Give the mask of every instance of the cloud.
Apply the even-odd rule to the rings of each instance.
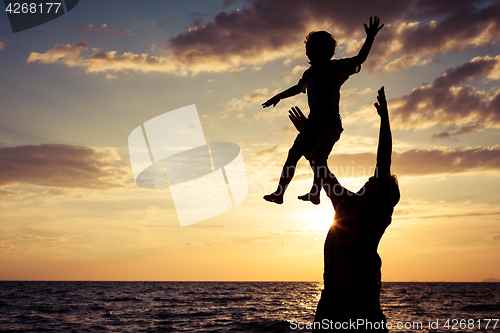
[[[55,47],[49,50],[44,53],[30,52],[27,63],[38,62],[45,64],[61,62],[65,64],[70,67],[77,66],[80,62],[79,55],[83,52],[88,50],[88,45],[82,41],[75,44],[61,45],[56,44]]]
[[[253,105],[258,104],[257,108],[245,113],[240,113],[234,117],[240,119],[245,123],[249,124],[258,122],[264,120],[271,123],[280,118],[288,117],[288,111],[294,106],[299,106],[303,111],[307,109],[299,102],[292,99],[282,99],[276,107],[261,108],[261,104],[276,94],[281,90],[275,90],[269,93],[267,88],[262,89],[257,89],[254,91],[246,94],[241,98],[234,98],[224,105],[224,111],[219,112],[221,115],[219,119],[226,119],[232,111],[240,111],[251,108]],[[256,114],[254,110],[260,110],[256,112]]]
[[[87,147],[58,144],[42,144],[4,148],[0,148],[0,187],[5,187],[23,184],[51,187],[97,189],[109,189],[125,187],[131,178],[129,165],[117,163],[120,159],[114,149],[99,149]],[[12,196],[17,194],[7,190],[2,190],[2,196]]]
[[[294,126],[290,124],[286,124],[288,125],[284,125],[278,132],[269,132],[266,136],[265,138],[268,139],[286,135],[297,135],[298,132]]]
[[[359,92],[358,88],[354,87],[354,88],[347,89],[343,89],[342,92],[342,97],[345,98],[354,96],[356,97],[373,93],[373,90],[370,88],[366,88],[360,91]]]
[[[37,193],[34,192],[14,191],[13,190],[5,189],[0,188],[0,198],[7,198],[22,199],[33,196]]]
[[[247,118],[242,118],[243,122],[249,124],[256,123],[260,121],[266,121],[270,123],[274,122],[279,119],[283,119],[284,117],[288,117],[288,111],[294,106],[298,106],[303,110],[307,110],[304,106],[297,102],[292,99],[291,100],[280,102],[281,106],[270,107],[263,109],[262,108],[249,119]]]
[[[392,171],[400,176],[419,176],[439,174],[450,174],[470,172],[496,171],[500,170],[500,144],[490,148],[486,147],[459,149],[438,148],[428,149],[413,149],[401,152],[393,152],[392,159]],[[372,153],[344,154],[336,154],[334,153],[330,156],[329,163],[330,170],[336,174],[339,178],[350,177],[368,177],[372,175],[374,167],[376,163],[376,154]],[[260,158],[267,155],[272,155],[285,149],[285,141],[270,148],[264,149],[256,152],[255,155]]]
[[[432,140],[441,139],[447,139],[456,140],[456,136],[463,134],[465,134],[478,131],[482,128],[479,124],[472,124],[470,125],[464,126],[457,130],[451,133],[449,132],[443,132],[436,134],[432,135]]]
[[[382,68],[379,72],[388,71],[398,71],[409,67],[426,65],[431,62],[436,55],[463,51],[479,47],[488,47],[499,43],[500,29],[500,1],[495,1],[488,6],[480,9],[473,6],[472,2],[462,1],[451,6],[440,6],[438,1],[431,5],[429,1],[418,1],[412,11],[414,15],[428,22],[411,22],[401,19],[383,29],[378,36],[365,66],[370,71]],[[428,20],[435,16],[442,16],[441,20]]]
[[[249,7],[234,10],[229,13],[219,12],[214,19],[203,26],[196,22],[192,28],[168,40],[168,51],[172,53],[173,57],[185,66],[195,71],[206,70],[210,68],[216,68],[220,71],[239,71],[249,65],[260,65],[287,55],[291,56],[297,45],[302,46],[303,32],[306,28],[303,13],[296,11],[292,2],[290,8],[276,1],[253,1]]]
[[[282,79],[289,83],[294,80],[297,81],[300,79],[304,71],[308,69],[307,68],[306,66],[302,66],[298,65],[294,67],[291,72],[287,72],[282,75],[281,78]]]
[[[134,54],[130,52],[126,52],[118,56],[116,51],[102,52],[93,48],[91,55],[85,55],[81,53],[88,52],[89,48],[85,42],[82,41],[72,45],[57,45],[53,48],[43,53],[31,52],[26,62],[31,63],[38,62],[44,64],[57,63],[65,65],[69,67],[79,67],[84,68],[86,73],[116,72],[127,71],[135,71],[144,73],[153,72],[173,73],[181,75],[186,75],[187,71],[183,70],[168,58],[152,56],[148,54]],[[113,76],[108,76],[108,78],[113,78]]]
[[[115,35],[116,36],[122,36],[129,37],[135,35],[135,34],[128,29],[124,31],[121,30],[116,28],[108,28],[108,27],[105,23],[100,26],[95,26],[91,24],[87,25],[89,26],[83,27],[75,26],[75,29],[79,32],[88,32],[92,31],[104,33],[110,33]]]
[[[231,71],[240,70],[249,65],[261,65],[267,62],[282,58],[288,59],[303,56],[304,52],[302,41],[309,30],[329,30],[351,50],[352,38],[358,36],[365,37],[362,23],[366,21],[383,6],[384,10],[382,20],[386,25],[377,38],[370,56],[365,66],[371,72],[384,66],[385,71],[398,71],[408,67],[425,65],[432,61],[435,55],[444,53],[457,52],[480,46],[490,46],[499,42],[500,26],[497,19],[500,15],[500,3],[496,1],[483,8],[474,6],[479,1],[434,1],[422,0],[413,2],[388,0],[367,2],[358,0],[346,2],[334,1],[306,1],[252,0],[247,7],[229,12],[220,12],[214,19],[203,26],[195,22],[192,28],[168,40],[168,49],[179,63],[196,71],[207,70],[214,67]]]
[[[297,130],[294,125],[288,124],[281,128],[281,132],[288,134],[297,135]]]
[[[255,153],[256,156],[259,157],[267,155],[273,155],[277,152],[282,150],[283,149],[282,144],[276,144],[272,146],[272,147],[260,150]]]
[[[383,68],[383,70],[388,71],[400,71],[410,67],[421,66],[427,65],[427,64],[431,63],[432,59],[424,56],[425,55],[413,54],[406,54],[396,59],[392,60],[386,64]],[[380,64],[374,65],[375,61],[367,62],[367,69],[369,70],[375,67],[380,67]]]
[[[280,118],[287,117],[288,113],[292,106],[298,104],[291,99],[280,101],[279,106],[275,107],[262,108],[260,105],[279,91],[278,89],[268,94],[267,87],[263,89],[256,89],[255,91],[245,94],[242,99],[234,98],[224,105],[224,111],[219,112],[221,115],[219,119],[224,119],[228,117],[231,112],[250,108],[257,103],[258,107],[250,112],[236,114],[235,118],[239,119],[246,124],[256,123],[263,120],[271,123]],[[254,110],[260,110],[255,113]]]
[[[460,217],[472,217],[485,216],[500,215],[500,212],[471,212],[473,213],[461,214],[454,214],[438,215],[434,215],[420,216],[418,217],[424,219],[435,218],[452,218],[454,219]]]
[[[48,248],[83,248],[88,249],[93,247],[87,244],[79,244],[75,241],[80,235],[63,235],[56,235],[51,237],[36,235],[25,235],[7,238],[0,240],[0,250],[7,252],[24,251],[22,252],[42,250]]]
[[[375,1],[367,5],[366,1],[355,0],[348,3],[337,1],[308,1],[293,0],[284,2],[277,0],[254,0],[248,2],[248,6],[242,9],[237,9],[230,12],[219,12],[213,20],[202,26],[197,22],[187,31],[169,39],[167,49],[179,63],[196,72],[217,68],[217,70],[238,71],[250,65],[261,65],[277,59],[304,57],[305,53],[303,41],[309,31],[316,30],[332,29],[335,34],[341,37],[349,37],[363,32],[363,25],[374,12],[378,5]],[[396,19],[409,7],[409,3],[395,0],[384,1],[385,15],[386,20]]]
[[[3,50],[5,47],[5,43],[0,41],[0,50]]]
[[[237,110],[239,111],[243,109],[258,103],[260,104],[266,101],[269,97],[267,88],[262,89],[256,89],[255,91],[245,94],[243,98],[241,99],[234,98],[225,105],[225,111],[233,111]]]
[[[420,0],[416,1],[414,5],[409,12],[408,17],[413,18],[422,19],[431,16],[440,16],[464,7],[469,6],[480,3],[480,0],[443,0],[439,1],[429,0]]]
[[[416,88],[409,94],[389,101],[389,105],[393,126],[400,129],[423,128],[428,128],[435,125],[446,126],[463,126],[454,133],[444,132],[436,135],[435,138],[443,138],[470,132],[478,129],[482,126],[489,128],[500,126],[500,90],[497,86],[486,92],[476,90],[466,83],[482,78],[493,80],[500,80],[500,55],[493,58],[489,56],[475,58],[460,66],[446,70],[444,74],[437,78],[429,85],[424,84]]]
[[[489,148],[490,147],[467,148],[463,150],[457,149],[453,150],[446,148],[420,149],[414,149],[403,152],[393,154],[393,163],[394,171],[403,175],[448,174],[475,171],[473,172],[492,170],[500,170],[500,144]]]
[[[155,57],[146,53],[136,54],[129,52],[119,55],[114,51],[100,52],[95,50],[91,56],[73,55],[50,58],[54,49],[41,54],[32,51],[27,62],[56,63],[86,68],[87,73],[131,70],[145,73],[154,71],[179,75],[195,75],[201,72],[238,72],[250,67],[256,69],[269,62],[281,59],[288,59],[283,63],[288,64],[293,59],[305,59],[303,40],[310,30],[330,30],[340,42],[339,47],[340,52],[349,51],[344,56],[353,56],[357,52],[358,46],[365,37],[363,25],[374,14],[384,8],[382,22],[387,25],[378,35],[370,56],[364,66],[369,71],[399,71],[408,67],[425,65],[435,60],[436,56],[443,53],[458,52],[478,47],[486,47],[499,44],[500,25],[497,19],[500,15],[500,2],[496,1],[485,7],[473,6],[479,2],[462,0],[455,3],[424,0],[417,1],[375,0],[368,3],[363,0],[354,0],[347,2],[324,0],[312,1],[290,0],[285,2],[278,0],[247,0],[243,8],[227,12],[221,11],[204,26],[196,19],[191,28],[169,39],[163,48],[169,55],[162,57]],[[76,27],[81,31],[97,31],[122,35],[131,35],[130,30],[109,29],[106,25],[96,26],[91,25],[82,28]],[[293,72],[283,79],[292,80]]]

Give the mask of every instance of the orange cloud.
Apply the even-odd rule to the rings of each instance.
[[[439,174],[451,174],[468,172],[496,171],[500,170],[500,144],[493,147],[484,147],[460,149],[437,148],[429,149],[413,149],[401,152],[394,152],[392,156],[392,171],[400,176],[419,176]],[[333,153],[328,163],[331,171],[335,173],[337,177],[341,178],[348,177],[368,177],[372,175],[376,161],[376,153],[338,154]],[[284,142],[267,149],[261,150],[255,153],[258,158],[268,155],[272,155],[284,149]]]
[[[53,48],[43,53],[31,52],[26,63],[33,63],[37,62],[45,64],[56,63],[62,64],[71,67],[79,67],[84,68],[86,73],[115,72],[126,71],[131,70],[145,73],[152,72],[159,72],[174,73],[182,75],[187,75],[186,71],[182,69],[168,58],[151,56],[147,54],[134,54],[130,52],[126,52],[118,56],[116,51],[104,52],[100,52],[93,50],[94,53],[90,55],[81,54],[89,49],[88,45],[83,41],[73,45],[57,45]]]
[[[464,51],[472,48],[497,45],[500,40],[500,25],[497,19],[500,15],[500,2],[494,2],[483,8],[475,7],[471,1],[447,2],[435,1],[423,1],[373,0],[368,7],[365,0],[353,0],[346,3],[326,0],[310,1],[290,0],[285,2],[277,0],[249,0],[246,7],[229,12],[219,12],[213,20],[202,26],[199,20],[194,22],[191,28],[168,40],[164,49],[171,55],[164,57],[155,57],[146,53],[136,54],[129,52],[119,55],[114,51],[95,53],[87,57],[71,54],[54,58],[57,50],[53,49],[41,54],[31,52],[28,62],[53,63],[84,67],[87,73],[111,71],[126,71],[131,70],[145,73],[154,71],[179,75],[195,75],[201,72],[239,72],[249,67],[259,69],[261,65],[279,59],[296,59],[305,54],[303,40],[310,30],[330,30],[340,40],[346,41],[338,47],[351,50],[350,45],[354,37],[364,36],[363,24],[380,6],[384,8],[382,22],[387,24],[378,36],[372,51],[364,67],[371,71],[398,71],[409,67],[425,65],[433,61],[434,57],[439,54]],[[80,31],[96,31],[127,36],[133,34],[130,30],[111,29],[104,24],[100,26],[90,25],[82,28],[76,27]],[[291,79],[293,72],[283,79]]]
[[[389,101],[389,106],[394,127],[406,129],[417,128],[428,128],[435,125],[454,127],[454,126],[463,126],[453,134],[463,134],[482,127],[500,127],[500,91],[499,87],[493,87],[490,91],[486,92],[476,90],[467,83],[484,77],[493,80],[499,80],[500,64],[500,56],[492,57],[486,56],[484,57],[477,57],[460,66],[446,70],[444,74],[437,78],[429,85],[424,84],[416,88],[409,94]],[[445,134],[441,133],[434,138],[447,137],[452,134]]]
[[[283,74],[282,73],[281,79],[285,80],[288,84],[289,83],[293,81],[297,81],[301,78],[304,71],[308,69],[307,68],[306,66],[302,66],[298,65],[294,67],[291,72],[287,72]]]
[[[399,153],[393,153],[393,166],[394,172],[403,175],[419,175],[442,174],[447,174],[467,172],[479,172],[491,170],[500,170],[500,144],[489,148],[490,147],[467,148],[463,150],[459,149],[452,150],[447,148],[419,149],[414,149]]]
[[[283,144],[276,144],[272,146],[272,147],[258,151],[254,154],[258,157],[260,157],[266,155],[273,155],[277,152],[283,149]]]
[[[239,70],[249,65],[260,65],[279,58],[297,58],[297,52],[303,53],[303,39],[310,29],[330,29],[339,39],[349,39],[360,34],[364,38],[363,23],[376,12],[374,8],[384,7],[382,20],[386,25],[377,38],[372,53],[365,65],[368,70],[373,71],[383,67],[382,71],[398,71],[409,67],[426,65],[438,54],[457,52],[480,46],[490,46],[499,43],[500,27],[497,20],[500,15],[500,3],[495,2],[483,8],[476,8],[472,1],[433,1],[404,2],[400,1],[372,1],[368,7],[364,1],[352,1],[345,3],[330,1],[305,1],[252,0],[243,10],[234,10],[228,13],[222,11],[211,21],[202,27],[199,22],[195,22],[193,27],[168,41],[168,50],[178,62],[187,67],[201,69],[204,63],[216,64],[227,70]]]
[[[426,23],[418,22],[410,22],[406,20],[399,20],[383,29],[375,42],[372,52],[365,65],[368,70],[372,71],[377,70],[382,71],[397,71],[409,67],[426,65],[431,62],[436,55],[463,51],[478,47],[489,47],[500,43],[500,24],[498,20],[500,16],[500,3],[496,1],[484,8],[479,9],[466,2],[464,4],[456,3],[456,8],[446,10],[442,9],[435,11],[427,9],[417,8],[426,2],[418,1],[412,16],[424,20],[432,19],[434,15],[444,16],[441,20],[434,19]]]
[[[118,163],[120,159],[116,152],[111,149],[97,149],[88,147],[57,144],[34,145],[0,148],[0,187],[6,187],[21,184],[27,184],[41,186],[69,188],[103,189],[124,188],[131,178],[130,166]],[[0,196],[13,196],[17,193],[7,190],[2,190]]]
[[[45,64],[61,62],[65,64],[70,67],[77,66],[80,62],[79,56],[82,52],[87,51],[89,47],[85,42],[82,41],[75,44],[61,45],[56,44],[55,47],[43,53],[31,52],[27,60],[26,59],[27,63],[38,62]]]
[[[248,93],[241,99],[234,98],[225,105],[225,110],[228,111],[241,110],[252,105],[265,102],[266,99],[269,98],[267,88],[262,89],[258,89],[253,92]]]
[[[366,6],[366,1],[356,0],[345,3],[327,0],[317,1],[310,1],[292,0],[288,1],[270,0],[250,0],[245,8],[234,10],[230,12],[219,12],[213,20],[202,26],[199,21],[195,21],[193,27],[175,37],[168,40],[168,50],[178,62],[189,68],[209,67],[216,63],[227,70],[240,70],[249,65],[261,65],[270,61],[283,58],[294,58],[305,53],[303,41],[309,31],[331,28],[336,36],[352,36],[364,32],[363,25],[374,12],[374,9],[383,4],[385,20],[396,19],[410,7],[410,3],[395,0],[383,1],[373,1],[370,6]]]

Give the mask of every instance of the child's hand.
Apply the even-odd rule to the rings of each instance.
[[[367,36],[372,37],[374,38],[384,25],[383,23],[379,28],[380,19],[375,16],[372,23],[372,17],[370,17],[370,23],[368,27],[365,22],[364,26]]]
[[[300,133],[303,122],[307,119],[306,118],[300,109],[296,106],[295,105],[289,112],[289,117],[292,122],[298,131],[299,131]]]
[[[374,104],[380,117],[388,117],[388,110],[384,87],[382,86],[380,90],[379,89],[378,94],[377,98],[378,102]]]
[[[280,100],[280,99],[277,95],[273,97],[261,105],[265,108],[270,106],[273,105],[273,108]]]

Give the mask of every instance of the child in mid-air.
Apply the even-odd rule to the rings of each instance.
[[[339,110],[340,88],[350,75],[359,72],[361,65],[366,60],[376,35],[383,25],[379,26],[379,20],[376,15],[373,20],[371,16],[369,26],[364,25],[367,36],[363,46],[357,56],[337,60],[332,58],[335,52],[336,42],[332,35],[325,31],[316,31],[309,33],[305,41],[306,53],[311,65],[304,73],[298,84],[276,95],[261,105],[265,108],[272,105],[274,106],[282,99],[307,91],[308,102],[310,110],[308,118],[303,124],[289,152],[288,157],[283,167],[277,190],[271,194],[264,196],[265,200],[279,204],[283,203],[284,193],[294,174],[297,163],[304,154],[312,152],[314,177],[314,183],[310,193],[299,197],[300,200],[310,201],[314,204],[320,204],[320,193],[324,180],[328,176],[327,159],[334,145],[338,141],[343,130]]]

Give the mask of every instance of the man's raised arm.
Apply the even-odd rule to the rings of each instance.
[[[380,117],[381,122],[380,124],[379,141],[377,155],[377,168],[375,174],[376,178],[389,179],[391,175],[390,166],[391,168],[392,142],[392,137],[389,119],[389,116],[386,98],[385,95],[384,86],[378,92],[377,101],[379,102],[374,104]]]

